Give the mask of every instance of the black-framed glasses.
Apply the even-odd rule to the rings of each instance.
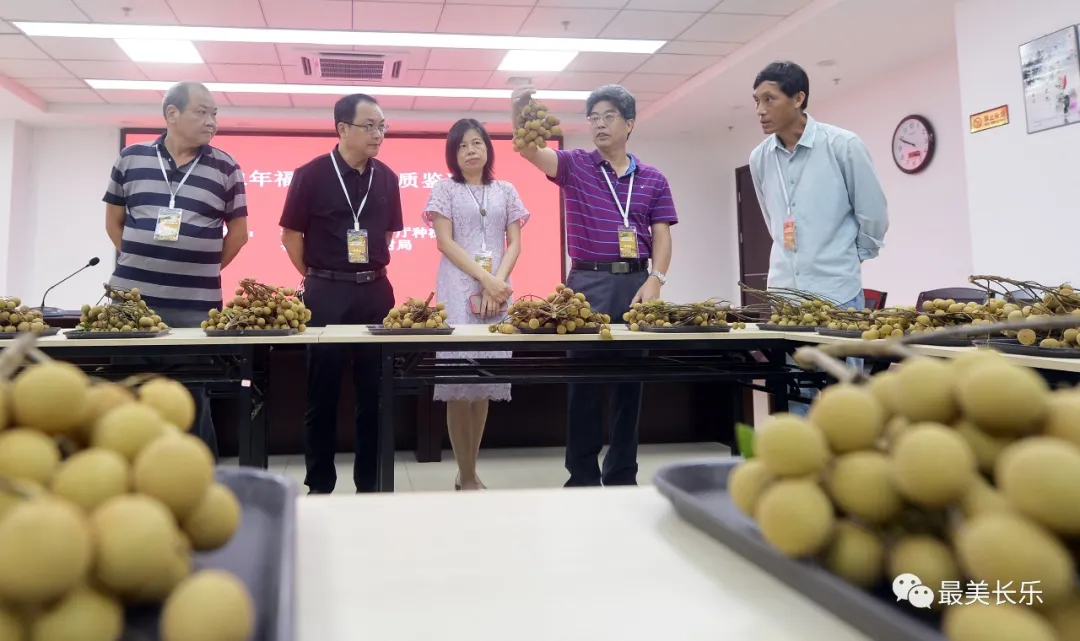
[[[389,125],[385,124],[362,124],[364,125],[349,122],[341,121],[344,124],[362,129],[370,135],[377,135],[375,134],[385,135],[389,129]]]

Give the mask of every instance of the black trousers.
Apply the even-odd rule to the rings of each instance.
[[[642,383],[617,383],[613,384],[568,384],[568,427],[565,465],[570,477],[565,486],[570,487],[608,485],[635,485],[637,470],[638,427],[642,392]],[[566,282],[568,288],[584,293],[593,310],[610,315],[613,324],[620,323],[634,296],[648,277],[647,271],[625,274],[571,270]],[[607,392],[610,442],[601,472],[597,458],[603,447],[604,396]],[[602,358],[602,352],[578,351],[569,354],[577,358]]]
[[[379,378],[381,371],[379,347],[341,345],[312,345],[308,347],[307,409],[305,419],[306,484],[311,493],[332,493],[337,479],[335,463],[337,415],[344,369],[351,358],[355,401],[355,457],[353,477],[357,492],[374,492],[377,486],[379,390]],[[370,324],[380,324],[394,304],[393,286],[385,277],[369,283],[357,284],[308,276],[305,282],[304,301],[312,313],[312,326]]]

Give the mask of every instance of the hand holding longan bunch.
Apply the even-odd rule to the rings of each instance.
[[[515,90],[513,100],[515,117],[514,122],[514,135],[513,139],[514,149],[519,152],[541,148],[546,148],[548,139],[562,135],[559,118],[549,113],[548,106],[530,99],[534,91],[531,87]]]
[[[743,462],[731,473],[727,486],[735,506],[755,520],[764,539],[784,556],[812,560],[859,588],[873,589],[909,572],[936,591],[934,609],[944,610],[943,631],[949,641],[997,641],[1017,638],[1059,641],[1077,638],[1080,597],[1076,589],[1077,569],[1075,541],[1080,531],[1080,389],[1051,390],[1038,372],[1016,365],[995,351],[981,350],[949,362],[920,356],[873,377],[867,386],[842,383],[827,387],[813,403],[807,418],[778,414],[755,433],[754,458]],[[966,591],[970,581],[987,583],[992,605],[942,606],[938,593],[944,581],[955,581]],[[1022,584],[1034,582],[1043,602],[1010,607],[996,604],[994,590],[1011,582],[1017,602]]]
[[[298,297],[293,289],[266,285],[258,282],[251,278],[242,279],[235,293],[235,297],[226,303],[224,310],[210,309],[207,320],[202,321],[201,328],[205,330],[233,331],[262,330],[287,330],[294,329],[299,333],[303,333],[312,317],[312,313]]]
[[[84,304],[81,309],[80,322],[76,329],[80,331],[101,332],[163,331],[169,329],[168,325],[147,305],[138,288],[127,290],[104,284],[106,293],[104,297],[110,301],[103,305],[99,303],[94,305]]]
[[[450,327],[446,321],[448,315],[445,309],[445,304],[441,302],[431,307],[431,302],[435,296],[432,292],[426,300],[410,298],[403,304],[390,310],[383,321],[383,327],[387,329],[446,329]]]
[[[32,332],[39,333],[49,328],[48,323],[44,320],[40,310],[32,310],[22,304],[20,299],[16,297],[0,297],[0,333]]]
[[[118,383],[93,381],[74,365],[49,359],[32,348],[33,338],[25,337],[0,353],[0,638],[41,641],[118,641],[125,632],[125,608],[163,604],[159,630],[162,641],[248,641],[254,632],[254,605],[245,585],[231,574],[215,570],[193,571],[191,551],[210,551],[226,545],[239,528],[242,507],[230,488],[214,481],[214,459],[206,444],[188,432],[195,419],[195,401],[183,385],[170,379],[145,377]],[[38,360],[11,379],[27,353]]]
[[[508,308],[506,318],[501,322],[489,326],[489,331],[493,333],[511,334],[521,329],[538,330],[543,328],[554,329],[555,333],[561,335],[574,332],[580,328],[586,328],[597,331],[601,339],[608,340],[612,338],[609,324],[611,320],[610,315],[594,312],[584,293],[575,292],[564,284],[559,284],[547,298],[527,297],[518,300]]]

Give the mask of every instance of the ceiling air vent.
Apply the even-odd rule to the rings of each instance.
[[[403,79],[407,70],[408,55],[403,54],[369,53],[342,51],[329,51],[295,50],[293,59],[294,64],[298,66],[303,76],[317,82],[334,82],[383,83],[392,84]]]

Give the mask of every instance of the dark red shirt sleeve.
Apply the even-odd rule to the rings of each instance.
[[[296,170],[288,189],[279,225],[283,228],[302,233],[306,233],[310,219],[310,208],[311,200],[306,187],[307,183],[306,172]]]

